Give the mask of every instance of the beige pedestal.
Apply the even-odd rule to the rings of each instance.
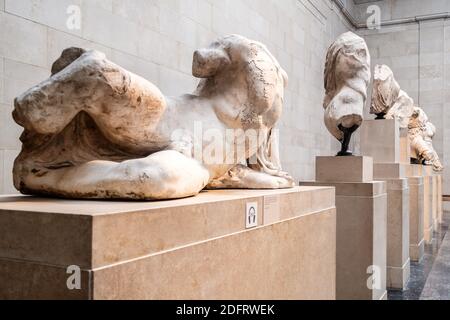
[[[443,223],[443,185],[442,174],[436,174],[437,178],[437,207],[438,223],[441,224]]]
[[[432,209],[433,195],[433,181],[432,174],[433,176],[433,171],[431,166],[416,165],[411,165],[409,168],[408,176],[419,176],[423,178],[423,221],[424,237],[425,243],[429,244],[432,242],[433,234],[433,213]]]
[[[387,197],[388,201],[387,212],[387,284],[388,288],[397,289],[404,289],[410,277],[410,238],[409,234],[410,222],[409,212],[410,208],[410,203],[409,184],[407,178],[407,173],[410,160],[410,148],[407,130],[401,130],[398,121],[394,120],[370,120],[363,122],[361,138],[361,151],[366,156],[370,156],[374,158],[374,171],[373,176],[375,180],[386,181],[387,185]]]
[[[409,141],[406,130],[401,130],[397,120],[364,120],[361,128],[361,153],[366,156],[373,158],[374,163],[409,163],[410,154]]]
[[[387,287],[393,289],[405,289],[410,276],[410,254],[409,250],[410,246],[409,229],[409,205],[410,195],[407,179],[387,179],[387,197],[388,201],[387,210]]]
[[[379,180],[386,181],[387,185],[387,260],[387,287],[393,289],[405,289],[410,276],[410,213],[410,193],[408,179],[405,177],[408,170],[408,164],[375,163],[374,166],[374,179]]]
[[[422,175],[424,179],[424,239],[427,244],[431,244],[433,236],[434,224],[433,204],[434,200],[433,191],[433,175],[432,170],[430,171],[431,167],[426,166],[422,166]]]
[[[406,164],[410,164],[411,160],[411,147],[409,135],[409,129],[407,128],[400,128],[400,163]]]
[[[325,182],[334,182],[338,181],[353,182],[369,182],[373,181],[373,160],[369,157],[320,157],[316,157],[316,181]]]
[[[331,299],[335,299],[336,249],[336,224],[335,193],[333,188],[302,187],[281,191],[221,191],[205,192],[194,198],[162,202],[109,202],[52,200],[24,197],[0,198],[0,299]],[[73,274],[67,274],[68,266],[79,266],[81,290],[68,290],[67,282]],[[252,207],[257,209],[256,228],[246,229],[247,212]]]
[[[425,245],[424,236],[424,177],[409,177],[408,179],[410,198],[410,208],[409,212],[410,226],[410,257],[411,261],[418,262],[422,260],[424,253],[424,243]]]
[[[437,174],[433,172],[431,176],[432,178],[432,212],[433,220],[432,218],[433,224],[433,230],[438,230],[440,225],[439,221],[438,204],[439,191],[438,190],[438,176]]]
[[[353,167],[354,171],[352,177],[361,177],[359,182],[329,181],[301,182],[303,186],[334,186],[336,190],[337,224],[336,291],[337,299],[352,299],[371,300],[386,299],[386,239],[387,207],[386,182],[365,181],[368,174],[363,173],[373,171],[371,158],[355,157],[330,157],[326,158],[317,158],[316,167],[317,172],[332,172],[338,170],[343,166],[347,169],[354,163],[364,163],[363,167]],[[367,284],[373,279],[373,286]],[[343,174],[340,179],[346,179]],[[321,175],[325,180],[329,180]]]

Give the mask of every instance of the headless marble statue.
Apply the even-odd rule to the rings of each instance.
[[[409,122],[415,108],[413,99],[409,97],[405,91],[401,90],[400,86],[396,80],[392,71],[387,65],[375,65],[371,108],[370,113],[376,115],[378,119],[398,119],[401,128],[408,128]]]
[[[26,194],[86,199],[134,199],[145,200],[181,198],[195,195],[205,188],[289,188],[294,186],[293,179],[280,169],[277,146],[272,139],[275,126],[282,112],[284,89],[288,81],[286,73],[264,45],[237,35],[219,38],[207,48],[196,51],[193,58],[193,75],[202,79],[195,94],[172,98],[166,97],[153,84],[109,61],[103,53],[75,48],[67,49],[54,64],[50,78],[16,98],[13,117],[25,130],[21,138],[23,148],[14,165],[14,182],[17,189]],[[214,162],[196,155],[196,150],[202,154],[211,144],[211,136],[207,134],[197,137],[194,132],[196,124],[201,124],[203,132],[219,133],[224,138],[230,128],[237,139],[225,142],[223,155],[214,150]],[[251,145],[246,133],[253,130],[263,137]],[[236,149],[244,151],[231,154]]]
[[[413,99],[409,97],[405,91],[401,90],[400,86],[396,80],[392,71],[387,65],[376,65],[374,73],[373,89],[372,96],[371,113],[377,115],[377,119],[394,119],[398,120],[400,127],[408,129],[411,145],[412,163],[432,165],[435,171],[442,171],[443,167],[435,150],[432,144],[432,138],[434,137],[436,129],[422,109],[414,105]]]
[[[359,128],[363,120],[363,112],[367,96],[367,91],[371,76],[370,67],[370,55],[365,40],[350,31],[341,35],[330,47],[327,54],[326,61],[324,78],[326,94],[323,105],[325,112],[324,118],[326,127],[337,140],[341,142],[341,150],[337,156],[348,156],[353,154],[348,149],[352,134]]]
[[[429,120],[427,115],[421,108],[415,107],[414,111],[410,120],[409,127],[408,125],[411,145],[412,163],[416,163],[433,166],[434,171],[439,172],[443,171],[444,168],[440,160],[438,155],[433,146],[432,141],[436,131],[435,127]]]

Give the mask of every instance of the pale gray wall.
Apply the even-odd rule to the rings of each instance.
[[[380,7],[382,20],[394,20],[418,16],[428,15],[450,11],[450,1],[446,0],[383,0],[375,1],[371,0],[370,2],[354,5],[354,9],[353,11],[355,19],[362,23],[367,20],[367,7],[371,5],[376,5]]]
[[[359,30],[359,34],[366,39],[373,59],[372,66],[379,64],[387,64],[393,69],[396,78],[402,87],[426,112],[437,128],[437,134],[433,142],[434,146],[446,167],[444,174],[444,194],[450,194],[450,82],[450,21],[443,19],[390,26],[382,26],[380,30]],[[355,10],[358,14],[358,20],[363,23],[367,18],[366,10],[368,5],[379,5],[383,21],[450,12],[450,1],[444,0],[382,0],[356,6]]]
[[[13,162],[20,149],[19,136],[22,130],[12,122],[11,114],[14,97],[49,76],[50,66],[64,48],[74,46],[98,49],[106,53],[111,60],[155,83],[166,95],[176,95],[193,91],[197,82],[191,75],[191,60],[194,49],[205,46],[217,36],[236,33],[264,42],[279,60],[290,76],[290,83],[286,96],[285,111],[280,124],[282,138],[281,151],[284,167],[298,179],[314,179],[314,160],[316,155],[329,154],[336,146],[323,124],[323,67],[326,50],[335,37],[349,29],[336,7],[330,0],[6,0],[0,0],[0,193],[13,193],[11,169]],[[82,30],[69,30],[66,26],[68,5],[77,4],[82,8]]]

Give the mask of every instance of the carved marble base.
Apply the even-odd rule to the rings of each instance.
[[[334,189],[302,187],[290,190],[274,191],[236,190],[203,192],[198,197],[164,202],[106,202],[54,200],[28,197],[0,198],[0,299],[244,299],[336,299],[336,215]],[[67,267],[72,265],[81,267],[81,290],[69,290],[66,284],[71,275],[66,273]],[[246,229],[246,213],[248,204],[257,206],[257,228]]]

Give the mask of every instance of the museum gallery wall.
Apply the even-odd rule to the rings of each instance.
[[[17,193],[12,176],[13,164],[21,149],[20,137],[23,129],[10,117],[14,107],[14,98],[50,76],[52,64],[60,57],[63,50],[72,47],[97,50],[105,54],[108,60],[154,84],[166,96],[179,96],[186,93],[194,93],[200,79],[192,76],[192,57],[195,50],[209,46],[216,39],[231,34],[238,34],[264,44],[290,77],[284,93],[283,112],[277,124],[280,134],[279,150],[282,168],[292,176],[295,181],[314,178],[314,160],[316,156],[337,152],[341,146],[328,133],[323,122],[323,69],[327,50],[332,41],[350,28],[337,7],[328,1],[317,1],[313,7],[308,1],[243,1],[239,0],[227,1],[188,0],[180,1],[86,1],[80,4],[83,19],[80,28],[68,29],[67,23],[73,15],[66,13],[70,2],[57,0],[35,3],[31,1],[0,1],[0,28],[5,31],[0,39],[0,110],[2,126],[0,130],[0,190],[2,194]]]

